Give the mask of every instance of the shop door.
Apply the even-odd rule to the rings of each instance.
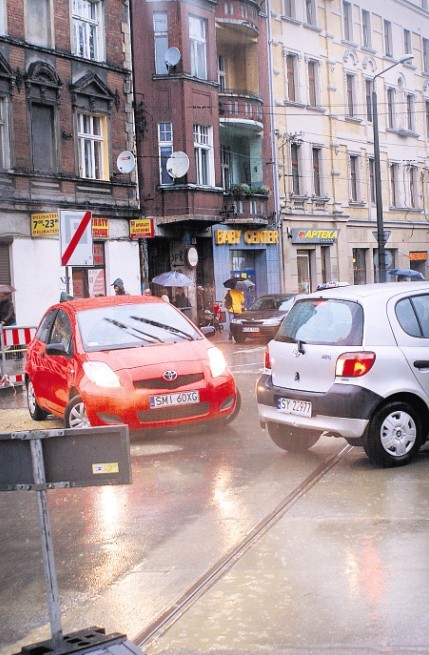
[[[298,293],[308,293],[311,291],[310,262],[310,251],[297,251],[297,261],[298,283]]]

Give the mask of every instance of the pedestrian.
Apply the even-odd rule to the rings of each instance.
[[[223,303],[226,310],[227,325],[227,329],[229,334],[229,339],[232,340],[231,324],[231,320],[236,317],[241,315],[243,311],[243,307],[245,300],[243,293],[237,289],[235,284],[233,287],[227,290],[226,294],[225,294]]]
[[[161,291],[161,296],[160,296],[164,301],[169,303],[170,301],[170,299],[168,294],[167,289],[163,288]]]
[[[184,292],[184,288],[182,287],[177,287],[175,299],[174,298],[173,303],[177,308],[181,309],[189,307],[189,303],[187,298]]]
[[[0,322],[3,326],[7,326],[16,325],[15,309],[9,292],[4,292],[0,294]]]
[[[143,295],[147,296],[152,295],[151,289],[149,287],[144,290]]]
[[[111,286],[113,286],[115,294],[118,295],[124,295],[128,292],[125,291],[124,284],[123,280],[120,278],[116,278],[112,284]]]

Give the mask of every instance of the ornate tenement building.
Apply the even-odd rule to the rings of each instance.
[[[276,178],[278,189],[278,208],[283,228],[285,288],[291,291],[313,289],[319,283],[335,278],[357,284],[378,280],[376,189],[375,180],[372,92],[374,77],[378,112],[383,220],[387,238],[386,246],[386,268],[415,268],[428,277],[428,202],[429,72],[429,17],[426,0],[363,0],[356,2],[341,0],[270,0],[273,97],[276,149]],[[400,61],[408,53],[413,59]]]

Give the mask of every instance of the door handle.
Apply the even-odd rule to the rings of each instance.
[[[418,368],[419,369],[429,369],[429,360],[416,360],[414,363],[414,367]]]

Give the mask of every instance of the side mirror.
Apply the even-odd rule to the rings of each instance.
[[[216,330],[214,326],[202,326],[200,329],[202,333],[203,333],[205,337],[210,338],[214,336],[216,332]]]
[[[48,355],[59,356],[67,356],[68,352],[64,344],[60,343],[51,343],[46,345],[46,354]]]

